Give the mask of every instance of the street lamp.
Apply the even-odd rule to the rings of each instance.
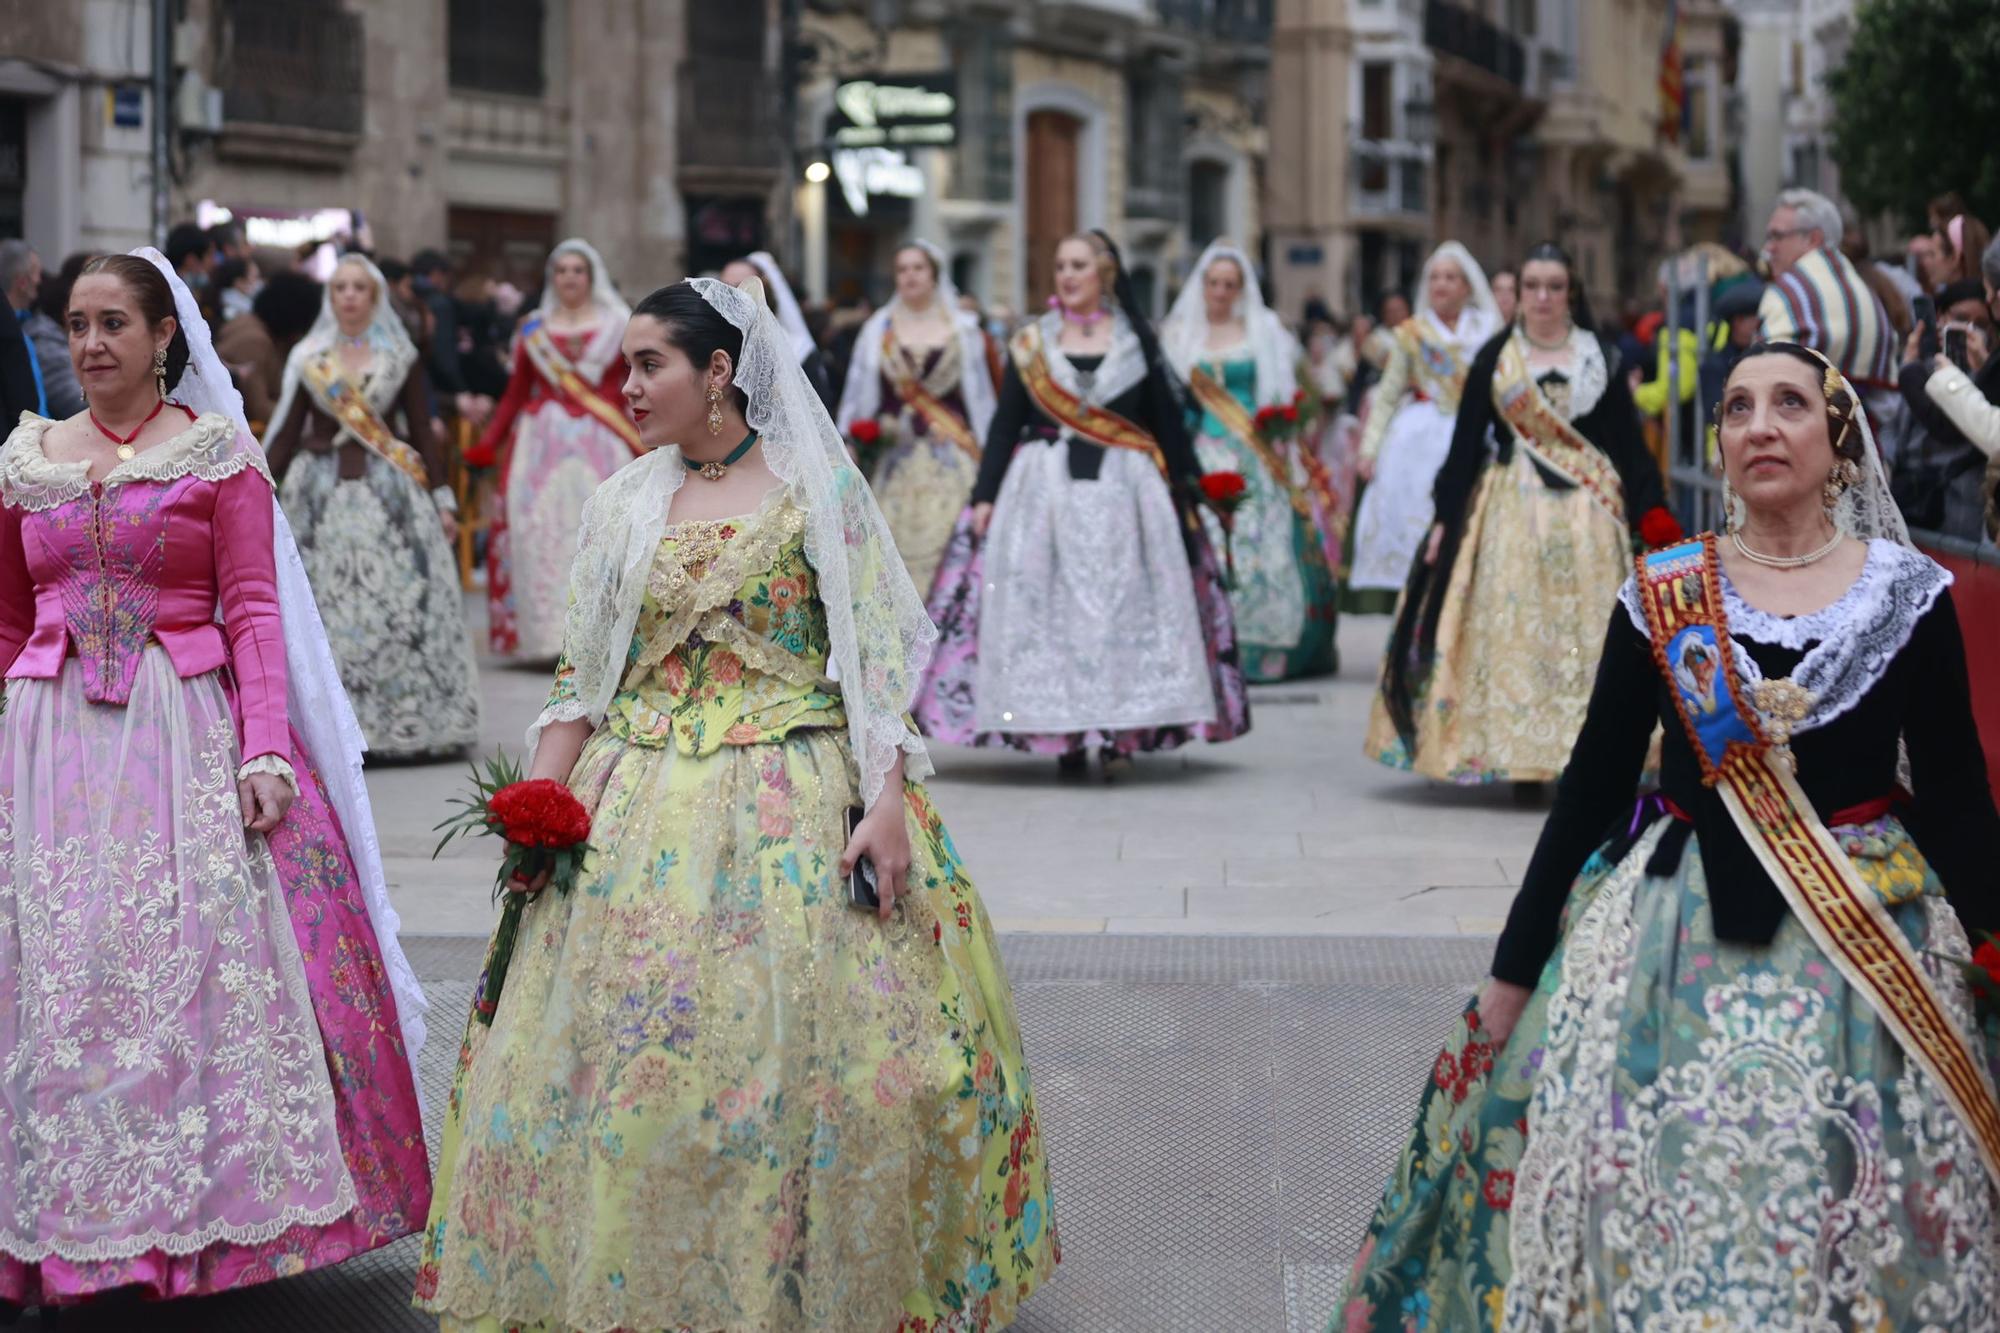
[[[824,184],[830,177],[831,171],[829,164],[824,159],[813,159],[805,168],[804,177],[807,182],[814,185]]]
[[[1405,102],[1403,107],[1404,137],[1407,142],[1425,144],[1434,142],[1437,134],[1438,120],[1435,104],[1428,99],[1414,98]]]

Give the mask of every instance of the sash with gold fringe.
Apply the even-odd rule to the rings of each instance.
[[[335,419],[345,431],[365,447],[409,476],[422,491],[431,489],[428,470],[419,451],[397,437],[368,400],[366,394],[353,384],[336,362],[331,348],[305,358],[301,366],[301,377],[317,403]]]
[[[1257,431],[1254,419],[1242,403],[1201,365],[1197,364],[1189,370],[1187,381],[1196,402],[1218,420],[1230,434],[1257,457],[1275,482],[1285,490],[1292,506],[1297,513],[1311,522],[1313,517],[1308,499],[1293,482],[1285,462]]]
[[[1609,458],[1551,407],[1529,373],[1518,339],[1509,338],[1501,351],[1492,386],[1496,408],[1531,456],[1565,479],[1584,489],[1604,512],[1622,526],[1627,523],[1622,483]]]
[[[883,370],[905,405],[924,420],[930,432],[950,441],[976,461],[981,458],[981,445],[973,433],[968,422],[927,389],[920,375],[913,372],[902,355],[892,328],[884,328],[881,349],[881,363]],[[968,367],[960,373],[972,373]]]
[[[622,407],[606,399],[590,381],[583,376],[555,342],[542,318],[536,317],[523,327],[522,337],[524,352],[548,382],[600,422],[617,433],[635,455],[642,453],[643,448],[637,426]]]
[[[1639,558],[1638,584],[1651,633],[1653,655],[1701,766],[1703,783],[1716,789],[1746,841],[1814,940],[1893,1032],[1903,1049],[1940,1087],[1977,1146],[1989,1176],[2000,1185],[2000,1106],[1977,1058],[1953,1024],[1932,980],[1880,897],[1864,883],[1798,785],[1788,744],[1791,724],[1804,718],[1811,695],[1788,679],[1758,682],[1753,703],[1741,693],[1723,607],[1714,538],[1712,532]]]
[[[1152,434],[1116,412],[1088,403],[1055,381],[1048,368],[1039,327],[1031,322],[1018,331],[1009,344],[1013,360],[1024,386],[1037,407],[1058,424],[1085,441],[1102,446],[1129,449],[1149,454],[1163,477],[1169,477],[1165,456]]]

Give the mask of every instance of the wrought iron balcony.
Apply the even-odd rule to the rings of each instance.
[[[1428,0],[1425,11],[1425,42],[1436,52],[1456,58],[1494,75],[1518,88],[1523,85],[1526,69],[1526,55],[1522,43],[1478,13],[1446,0]]]
[[[1163,25],[1202,37],[1237,43],[1261,45],[1268,44],[1272,31],[1275,0],[1158,0],[1159,16]]]
[[[681,63],[678,72],[679,163],[684,168],[765,171],[782,169],[785,128],[781,123],[781,100],[774,76],[760,62],[709,58]]]
[[[359,136],[363,127],[363,20],[361,15],[330,7],[270,4],[268,0],[223,0],[219,10],[221,24],[217,82],[222,91],[224,122]]]

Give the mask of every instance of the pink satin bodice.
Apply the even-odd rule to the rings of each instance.
[[[286,661],[273,551],[273,493],[267,478],[254,467],[201,468],[212,475],[127,476],[123,464],[101,483],[77,485],[74,465],[50,463],[40,456],[40,438],[25,447],[18,431],[7,448],[32,447],[34,486],[0,488],[0,662],[8,679],[54,679],[69,655],[78,659],[89,701],[120,706],[128,704],[141,652],[155,640],[164,648],[178,675],[185,679],[227,666],[233,678],[244,759],[272,754],[290,761]]]

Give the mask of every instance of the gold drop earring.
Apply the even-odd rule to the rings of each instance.
[[[723,427],[723,417],[721,409],[722,394],[720,390],[711,386],[708,392],[709,411],[707,417],[707,426],[711,435],[720,435]]]
[[[159,397],[164,400],[167,394],[167,388],[165,380],[165,373],[167,354],[165,348],[158,348],[153,359],[153,368]]]

